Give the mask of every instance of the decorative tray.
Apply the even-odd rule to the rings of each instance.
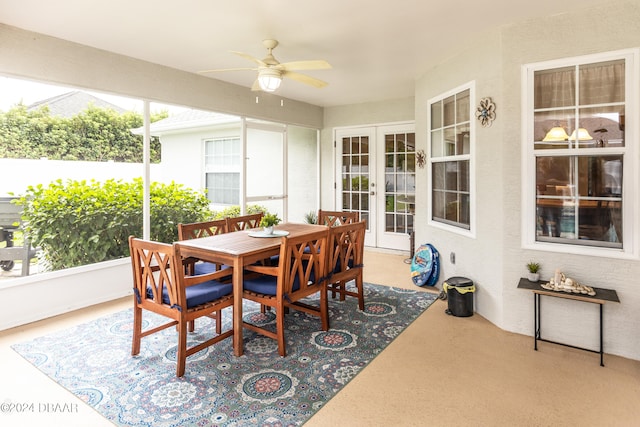
[[[596,294],[595,290],[592,287],[575,283],[570,285],[564,284],[557,284],[549,282],[541,285],[542,289],[549,290],[559,292],[573,293],[578,294],[583,294],[591,296],[595,296]]]
[[[265,238],[269,238],[280,237],[289,235],[289,232],[284,230],[274,230],[272,233],[268,234],[264,231],[253,231],[248,233],[249,237]]]

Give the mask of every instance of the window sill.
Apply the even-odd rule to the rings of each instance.
[[[570,254],[586,256],[592,256],[602,258],[610,258],[632,260],[636,260],[640,259],[637,253],[625,251],[623,249],[598,247],[556,243],[536,242],[529,242],[522,245],[523,249],[537,250],[541,251],[557,253]]]

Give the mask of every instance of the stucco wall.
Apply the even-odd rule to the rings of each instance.
[[[416,134],[417,148],[427,150],[427,128],[428,100],[470,82],[475,84],[475,105],[484,97],[491,97],[497,107],[497,119],[489,128],[482,127],[474,119],[475,133],[475,179],[472,183],[476,198],[476,222],[475,237],[465,236],[428,225],[427,197],[428,187],[428,168],[422,169],[417,176],[417,194],[421,196],[416,198],[416,223],[420,225],[416,233],[417,242],[431,242],[441,254],[441,266],[440,285],[447,277],[460,276],[471,278],[476,285],[475,310],[500,327],[503,307],[502,288],[504,222],[502,204],[504,183],[501,177],[503,165],[503,145],[514,143],[503,131],[504,97],[501,90],[501,43],[500,32],[497,30],[486,34],[468,45],[463,52],[429,71],[416,82]],[[455,264],[450,262],[450,255],[455,252]],[[474,104],[471,113],[475,112]]]
[[[522,155],[522,124],[521,70],[523,64],[640,46],[640,3],[633,1],[616,1],[604,5],[518,23],[489,33],[469,43],[465,49],[425,74],[418,80],[416,88],[416,137],[419,144],[426,144],[426,100],[471,80],[476,82],[476,105],[481,97],[491,96],[497,107],[497,118],[491,128],[476,127],[476,156],[477,232],[475,240],[431,227],[418,228],[418,239],[432,242],[443,255],[443,277],[462,275],[473,279],[478,287],[476,302],[476,311],[505,330],[533,335],[533,298],[532,293],[516,289],[519,278],[525,275],[525,263],[532,258],[542,262],[542,278],[549,277],[557,267],[582,282],[595,286],[617,289],[621,304],[607,304],[604,311],[605,352],[640,360],[640,341],[636,338],[640,323],[640,296],[637,278],[640,274],[640,261],[594,257],[522,249],[521,223]],[[543,312],[546,338],[594,349],[598,347],[598,305],[545,298]],[[417,199],[416,216],[426,222],[426,199]],[[456,265],[449,263],[450,251],[456,251]],[[418,187],[424,189],[427,177],[419,176]],[[628,142],[638,146],[638,140]],[[635,239],[640,239],[636,230]]]
[[[214,138],[240,138],[240,129],[239,125],[231,127],[227,126],[219,128],[201,128],[191,131],[184,131],[167,134],[163,134],[160,139],[162,146],[162,160],[160,166],[164,176],[172,177],[175,181],[202,192],[205,188],[204,175],[204,167],[205,157],[203,141]]]
[[[138,163],[99,162],[50,160],[42,159],[38,160],[32,159],[0,159],[0,168],[2,179],[0,179],[0,195],[5,195],[11,193],[18,195],[24,194],[29,186],[41,184],[45,186],[54,181],[60,179],[64,181],[68,179],[75,180],[89,180],[94,179],[100,183],[110,179],[129,181],[143,176],[143,165]],[[171,178],[165,179],[160,170],[160,165],[153,163],[150,167],[151,180],[169,183]]]
[[[318,210],[318,199],[317,130],[295,126],[287,126],[288,152],[288,182],[287,187],[288,205],[287,220],[295,222],[304,222],[305,213]],[[203,141],[214,138],[239,138],[241,131],[239,126],[226,126],[221,128],[199,129],[189,132],[166,134],[161,137],[163,158],[160,166],[163,176],[202,192],[206,185],[204,175],[204,146]],[[273,190],[269,180],[261,179],[269,174],[269,169],[258,168],[247,180],[247,195],[270,194]],[[252,139],[249,132],[247,144],[248,159],[247,167],[251,169],[251,158],[264,160],[280,154],[270,152],[268,147],[262,147],[264,141]],[[270,202],[255,202],[282,215],[282,201]],[[225,206],[213,206],[217,210]]]
[[[524,274],[524,265],[530,258],[542,262],[542,278],[551,277],[556,267],[582,282],[595,286],[617,289],[621,304],[607,304],[604,310],[605,351],[640,360],[640,343],[637,332],[640,328],[640,296],[639,287],[640,261],[574,255],[558,252],[525,251],[521,249],[521,200],[519,196],[522,182],[520,170],[521,154],[521,65],[530,63],[622,49],[640,47],[640,4],[636,1],[616,1],[566,14],[555,15],[510,26],[503,31],[502,83],[505,96],[501,119],[505,124],[505,134],[513,137],[504,139],[504,200],[505,224],[503,284],[504,314],[502,322],[504,329],[531,335],[533,311],[532,296],[515,288],[518,278]],[[546,336],[551,339],[569,340],[581,346],[597,347],[597,306],[547,299],[544,303],[549,314],[545,314]],[[640,142],[636,139],[627,143],[636,147],[635,156]],[[624,173],[634,173],[628,162]],[[634,236],[637,245],[640,235],[636,229]],[[554,31],[539,31],[543,27]],[[634,119],[638,120],[637,110]]]

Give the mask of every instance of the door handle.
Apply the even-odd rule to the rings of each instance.
[[[372,195],[375,195],[375,193],[376,192],[372,191],[371,190],[370,195],[374,196]]]

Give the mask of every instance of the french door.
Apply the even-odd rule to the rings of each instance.
[[[409,251],[410,247],[409,236],[414,227],[413,220],[415,193],[415,136],[413,123],[398,124],[355,128],[342,128],[336,130],[336,205],[339,210],[359,212],[361,218],[367,220],[367,230],[365,241],[366,246]]]

